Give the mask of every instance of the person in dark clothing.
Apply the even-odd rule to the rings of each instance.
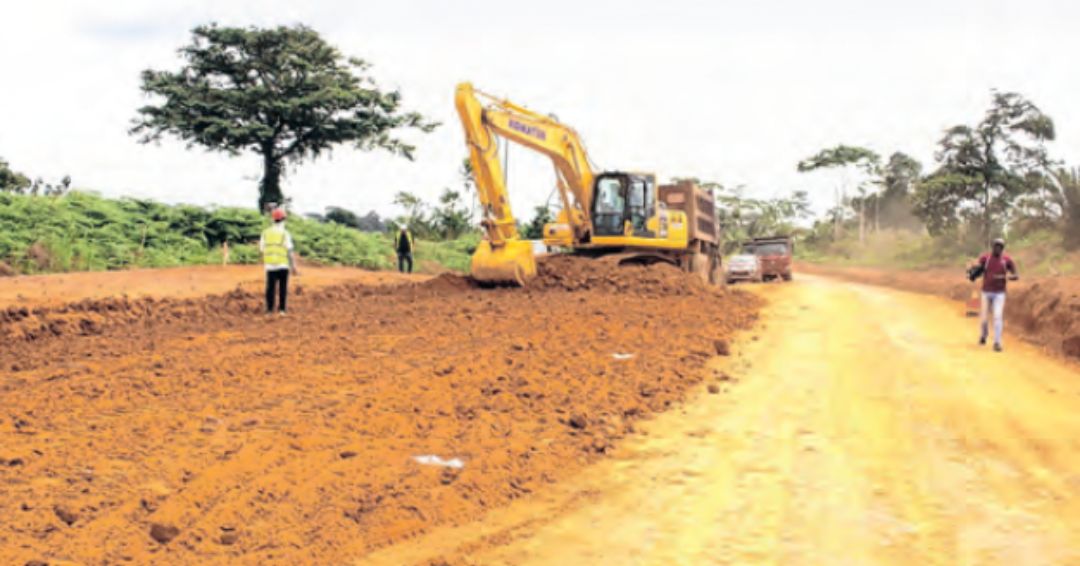
[[[403,273],[407,272],[411,273],[413,269],[413,258],[414,242],[411,233],[408,228],[403,226],[395,238],[395,249],[398,257],[399,271]]]
[[[285,269],[271,270],[266,272],[266,285],[265,290],[266,314],[273,314],[275,311],[275,295],[277,298],[277,305],[278,311],[282,316],[286,315],[289,272],[286,268]]]
[[[969,271],[969,278],[973,281],[979,277],[983,277],[979,345],[985,345],[989,332],[990,319],[993,318],[994,336],[994,350],[1000,352],[1002,348],[1003,320],[1007,281],[1018,279],[1017,267],[1008,255],[1004,254],[1005,242],[1001,238],[993,240],[991,253],[983,253]]]

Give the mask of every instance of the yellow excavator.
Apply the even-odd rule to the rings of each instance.
[[[479,91],[468,82],[457,86],[455,105],[463,125],[482,213],[481,226],[486,234],[471,259],[472,277],[481,283],[526,285],[538,273],[531,240],[521,239],[510,203],[495,137],[500,137],[550,157],[556,171],[556,187],[563,205],[555,222],[544,225],[543,244],[591,256],[608,256],[621,263],[671,263],[716,285],[722,282],[718,240],[719,234],[714,195],[689,180],[659,187],[654,174],[627,172],[594,172],[579,135],[571,127],[509,101]]]

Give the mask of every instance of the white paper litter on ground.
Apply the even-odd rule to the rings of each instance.
[[[438,456],[434,455],[419,455],[412,458],[418,463],[424,465],[429,465],[446,467],[459,469],[464,467],[464,463],[458,458],[454,458],[449,460],[445,460]]]
[[[617,360],[626,360],[630,359],[634,357],[634,354],[614,353],[613,358]]]

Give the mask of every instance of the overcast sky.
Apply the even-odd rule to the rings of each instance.
[[[1080,2],[1039,0],[916,0],[883,2],[851,0],[727,2],[546,0],[542,2],[484,1],[243,0],[74,1],[40,0],[5,4],[0,37],[0,155],[20,171],[54,181],[69,173],[77,186],[110,195],[148,197],[170,202],[254,206],[261,161],[253,155],[231,158],[169,140],[142,147],[127,132],[137,107],[147,102],[139,90],[139,72],[145,68],[174,69],[181,64],[176,52],[197,24],[245,25],[308,24],[347,54],[370,60],[377,82],[403,92],[405,106],[444,123],[434,134],[407,136],[420,147],[415,161],[343,147],[290,173],[283,186],[299,211],[321,211],[329,204],[396,215],[392,194],[405,189],[433,200],[444,187],[459,185],[456,170],[466,150],[453,105],[454,84],[465,80],[543,112],[555,114],[582,134],[593,159],[603,169],[655,170],[661,177],[694,176],[747,187],[749,195],[778,196],[806,188],[821,211],[831,200],[837,176],[795,173],[796,162],[825,146],[841,143],[865,145],[879,152],[906,151],[929,165],[943,129],[958,122],[976,122],[989,103],[991,88],[1020,91],[1056,119],[1058,139],[1051,147],[1055,156],[1080,165],[1080,79],[1073,60],[1080,51]],[[519,148],[511,148],[510,168],[513,202],[520,217],[549,196],[554,178],[546,161]]]

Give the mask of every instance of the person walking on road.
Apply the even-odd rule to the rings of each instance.
[[[275,305],[275,295],[277,299],[277,310],[282,317],[286,314],[288,282],[290,271],[294,274],[298,274],[292,237],[285,228],[285,222],[287,215],[284,209],[276,208],[271,213],[273,224],[262,232],[259,245],[266,273],[266,302],[267,314],[273,314]]]
[[[395,248],[398,258],[399,271],[405,274],[407,265],[407,272],[411,273],[413,269],[413,258],[414,242],[411,233],[406,226],[402,226],[395,238]]]
[[[994,330],[994,350],[998,352],[1002,351],[1003,322],[1007,280],[1015,281],[1019,278],[1015,263],[1008,255],[1004,254],[1005,244],[1003,239],[998,238],[993,241],[991,252],[982,254],[969,271],[969,278],[973,281],[982,276],[983,280],[981,298],[979,345],[985,345],[989,334],[989,323],[992,315]]]

